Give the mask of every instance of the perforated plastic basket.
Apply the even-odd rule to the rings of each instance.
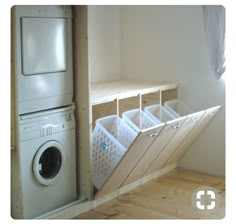
[[[155,120],[156,119],[158,120],[156,121],[166,122],[172,120],[176,118],[176,116],[175,116],[169,112],[164,108],[165,107],[159,104],[155,104],[155,105],[148,106],[144,108],[144,110],[151,118]]]
[[[137,133],[128,126],[122,119],[115,115],[105,117],[97,120],[95,128],[93,132],[93,182],[96,188],[100,189],[112,172],[128,148],[136,137]]]
[[[186,105],[181,101],[176,99],[174,100],[167,101],[164,103],[164,107],[171,113],[175,116],[178,117],[185,116],[194,112]]]
[[[161,123],[158,119],[153,120],[150,116],[140,109],[133,109],[135,110],[130,110],[123,113],[122,115],[122,119],[130,125],[136,132],[140,132],[141,130],[149,128]]]

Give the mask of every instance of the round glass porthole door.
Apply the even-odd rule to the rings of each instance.
[[[38,150],[35,156],[33,164],[33,172],[36,179],[40,184],[45,185],[50,185],[54,184],[59,177],[61,172],[62,172],[65,161],[64,149],[62,145],[56,141],[49,141],[41,146]]]

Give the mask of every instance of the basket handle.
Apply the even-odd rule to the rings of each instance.
[[[177,129],[181,127],[182,126],[178,123],[176,125],[172,125],[170,126],[174,129]]]
[[[197,118],[192,118],[192,121],[196,123],[199,121],[199,117],[195,117]]]
[[[146,134],[150,137],[155,137],[159,134],[158,133],[154,131],[152,134]]]

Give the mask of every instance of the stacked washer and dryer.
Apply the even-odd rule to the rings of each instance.
[[[11,166],[12,180],[12,195],[11,199],[12,207],[12,218],[33,218],[60,207],[77,199],[76,185],[75,126],[74,112],[72,100],[73,96],[72,42],[72,14],[70,6],[15,6],[12,12],[14,16],[12,21],[14,38],[14,76],[16,97],[17,125],[18,140],[12,154]]]

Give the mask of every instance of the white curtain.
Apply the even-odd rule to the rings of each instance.
[[[225,70],[225,8],[222,6],[213,5],[209,5],[207,6],[203,6],[203,19],[208,48],[211,66],[214,73],[217,78],[220,79]]]

